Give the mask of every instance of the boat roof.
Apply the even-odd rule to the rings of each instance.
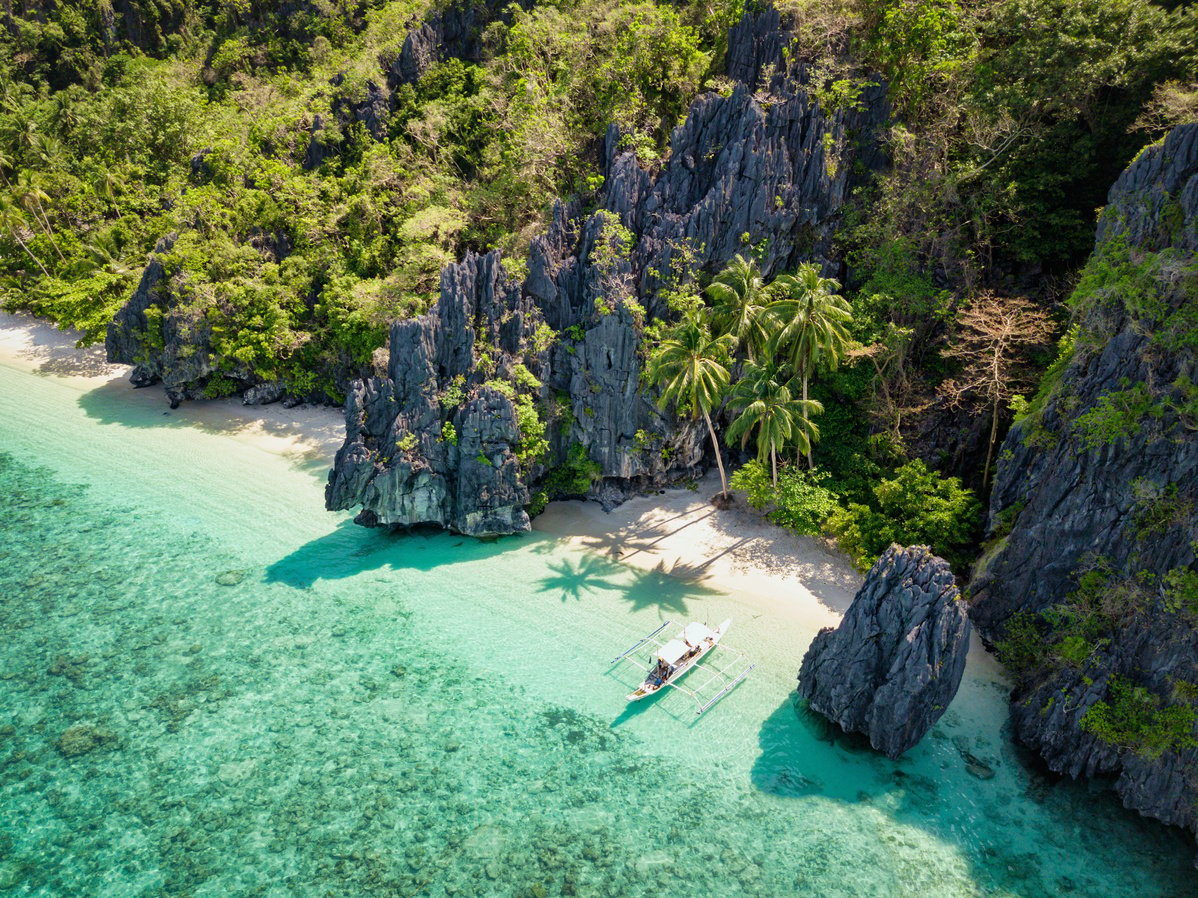
[[[657,654],[660,659],[666,663],[672,665],[677,663],[689,650],[688,646],[680,639],[673,639],[661,646]]]
[[[715,639],[718,634],[703,623],[696,622],[692,622],[685,627],[683,631],[686,639],[693,645],[697,645],[705,639],[710,638]]]

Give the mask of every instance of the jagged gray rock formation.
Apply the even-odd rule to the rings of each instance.
[[[522,440],[514,402],[498,388],[487,385],[475,368],[475,332],[491,337],[509,365],[533,332],[530,306],[500,266],[497,253],[484,256],[472,255],[443,271],[441,298],[431,314],[392,325],[389,375],[356,382],[346,405],[347,439],[337,456],[326,491],[326,506],[335,510],[361,504],[360,524],[402,526],[435,525],[478,537],[527,530],[529,493],[521,480],[516,453]]]
[[[174,245],[177,235],[171,234],[158,241],[132,297],[116,314],[107,329],[105,345],[108,362],[134,365],[131,382],[138,387],[162,382],[172,409],[184,399],[201,395],[203,382],[214,369],[209,344],[211,332],[205,321],[179,308],[162,258]],[[158,314],[151,319],[147,314],[152,306]]]
[[[388,81],[392,88],[417,81],[432,64],[453,58],[477,62],[482,56],[482,34],[488,24],[504,17],[503,12],[509,4],[500,0],[487,0],[480,3],[455,2],[434,11],[419,25],[408,32],[400,54],[388,71]],[[532,6],[531,0],[523,0],[518,4],[527,10]]]
[[[799,691],[811,707],[849,731],[867,734],[873,747],[894,759],[918,743],[946,710],[960,684],[968,651],[971,626],[949,565],[922,546],[903,548],[893,545],[874,564],[837,629],[823,628],[807,650],[799,675]]]
[[[546,470],[567,461],[571,446],[581,446],[604,480],[599,490],[609,497],[692,470],[702,462],[704,436],[697,426],[664,418],[641,383],[643,321],[669,314],[658,294],[676,259],[688,257],[694,270],[713,273],[752,245],[768,276],[811,258],[828,263],[837,214],[847,194],[855,160],[871,162],[872,133],[888,115],[881,87],[871,87],[857,107],[826,115],[805,90],[806,72],[784,62],[782,48],[788,41],[776,10],[746,16],[730,35],[728,70],[741,81],[727,96],[704,95],[672,137],[671,156],[657,175],[646,172],[611,128],[605,142],[605,182],[597,212],[584,216],[577,204],[557,203],[548,232],[532,242],[524,284],[511,284],[495,254],[469,257],[443,271],[440,297],[433,310],[417,322],[403,322],[392,329],[390,373],[396,400],[391,416],[363,412],[368,401],[391,390],[381,378],[353,389],[347,407],[348,438],[331,474],[326,499],[331,510],[363,505],[360,522],[396,525],[436,523],[469,533],[475,471],[462,480],[469,453],[444,451],[435,444],[447,421],[463,441],[468,434],[426,395],[450,390],[455,379],[469,398],[490,379],[510,377],[521,364],[541,382],[535,398],[549,420],[549,451],[542,465],[528,464],[500,489],[487,477],[486,501],[507,501]],[[419,448],[401,458],[391,449],[396,434],[416,433]],[[525,517],[485,513],[488,528],[507,517],[514,531],[527,526]],[[539,345],[534,336],[543,324],[557,335],[550,345]],[[423,392],[410,389],[413,381],[428,385]]]
[[[1128,727],[1103,739],[1081,722],[1100,702],[1119,705],[1115,694],[1131,685],[1147,690],[1136,699],[1149,719],[1168,708],[1183,715],[1196,704],[1192,685],[1198,683],[1198,441],[1198,279],[1194,265],[1198,242],[1198,123],[1177,128],[1164,141],[1146,149],[1114,184],[1100,219],[1091,276],[1075,300],[1082,314],[1071,357],[1048,389],[1040,410],[1015,425],[1003,444],[992,497],[989,550],[978,563],[971,588],[973,620],[988,638],[1012,637],[1030,644],[1008,656],[1025,655],[1011,705],[1017,737],[1040,753],[1052,769],[1072,776],[1111,775],[1124,804],[1168,823],[1198,828],[1198,732],[1190,726],[1190,741],[1159,742],[1159,734],[1139,733],[1126,704],[1117,714]],[[1056,609],[1049,617],[1022,617],[1015,628],[1014,615]]]

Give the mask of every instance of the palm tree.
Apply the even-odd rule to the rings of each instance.
[[[738,254],[705,290],[713,306],[712,318],[716,331],[732,335],[734,348],[743,349],[749,358],[755,358],[768,342],[769,332],[767,305],[768,292],[757,264]]]
[[[743,448],[755,430],[759,461],[770,457],[773,486],[777,487],[777,452],[793,440],[803,452],[818,438],[818,429],[811,418],[824,410],[818,401],[794,399],[783,367],[775,363],[760,365],[750,362],[747,366],[743,377],[734,387],[730,397],[730,405],[741,413],[726,430],[726,439],[731,443],[739,438]]]
[[[84,246],[85,256],[75,261],[70,270],[71,275],[85,277],[97,272],[101,272],[120,277],[132,274],[135,270],[124,261],[123,256],[124,247],[111,230],[97,235],[93,240]]]
[[[120,210],[117,199],[119,191],[122,185],[119,177],[110,166],[105,166],[93,176],[92,187],[96,195],[110,203],[119,218]]]
[[[41,188],[30,172],[26,171],[20,171],[14,189],[17,199],[26,210],[33,214],[35,221],[39,221],[60,259],[66,261],[54,238],[53,232],[45,213],[42,201],[51,199]]]
[[[0,230],[12,235],[23,249],[37,265],[44,275],[49,276],[48,272],[42,263],[29,247],[22,236],[22,232],[25,228],[24,216],[7,195],[0,193]]]
[[[853,316],[846,300],[835,292],[841,285],[834,279],[822,277],[819,267],[813,263],[804,263],[791,275],[781,275],[774,281],[774,291],[782,296],[770,306],[771,311],[784,323],[776,333],[772,345],[775,352],[782,350],[801,381],[801,395],[804,402],[808,402],[808,383],[815,367],[820,361],[835,369],[850,341],[846,326]],[[814,467],[809,444],[806,453],[809,467]]]
[[[672,401],[680,411],[688,410],[693,419],[702,417],[709,432],[721,480],[721,497],[725,497],[728,491],[725,470],[710,413],[720,404],[729,386],[730,374],[727,365],[733,343],[732,335],[725,334],[714,338],[700,314],[692,314],[684,318],[660,344],[649,361],[647,372],[650,380],[663,388],[658,404],[663,408]]]

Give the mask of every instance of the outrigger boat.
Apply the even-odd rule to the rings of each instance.
[[[696,714],[701,714],[732,690],[756,665],[741,666],[745,656],[735,650],[725,648],[723,653],[734,665],[730,668],[717,666],[710,662],[700,665],[701,661],[719,644],[731,625],[731,619],[727,619],[714,629],[700,622],[689,622],[675,637],[663,642],[658,636],[672,624],[667,622],[612,660],[612,664],[628,659],[646,672],[645,681],[626,697],[630,701],[638,701],[653,695],[666,686],[675,688],[694,699],[697,706]],[[682,686],[679,681],[684,675],[699,667],[707,676],[693,689]],[[632,655],[648,643],[657,649],[649,656],[648,663],[642,663]],[[713,696],[704,699],[704,692],[714,685],[719,687]]]

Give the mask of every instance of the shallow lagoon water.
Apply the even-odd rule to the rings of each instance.
[[[1002,731],[1006,688],[991,666],[973,660],[954,705],[927,740],[893,763],[827,731],[793,704],[793,676],[812,633],[744,598],[621,566],[536,534],[486,544],[447,535],[394,536],[363,530],[321,509],[320,467],[178,423],[178,416],[129,404],[123,390],[0,368],[0,859],[0,896],[663,895],[697,887],[717,896],[1180,896],[1197,894],[1191,846],[1181,834],[1123,811],[1109,793],[1036,774]],[[678,693],[628,709],[623,700],[632,674],[613,675],[606,662],[662,620],[723,620],[735,618],[729,640],[759,664],[743,685],[701,719]]]

